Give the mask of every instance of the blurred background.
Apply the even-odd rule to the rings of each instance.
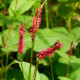
[[[51,61],[46,57],[42,60],[39,63],[39,65],[38,70],[40,79],[39,77],[37,80],[52,80],[51,75],[50,65],[52,65],[53,69],[52,68],[54,79],[55,80],[80,80],[80,0],[47,0],[47,1],[43,7],[43,10],[41,15],[42,19],[40,26],[40,27],[36,36],[34,48],[33,63],[34,67],[36,63],[36,60],[35,55],[37,54],[42,50],[46,49],[55,45],[56,41],[60,41],[60,42],[65,45],[60,49],[55,52],[51,57]],[[23,61],[30,63],[30,56],[32,44],[30,35],[30,29],[33,23],[33,19],[36,13],[36,9],[40,7],[44,2],[46,0],[0,0],[0,80],[7,80],[5,79],[6,75],[6,71],[5,73],[7,67],[12,61],[16,60],[20,61],[21,58],[23,58]],[[18,63],[14,62],[12,66],[8,69],[7,74],[7,76],[8,80],[24,80],[22,79],[26,76],[23,76]],[[24,52],[22,56],[18,53],[18,49],[19,33],[19,29],[23,23],[25,25],[24,29],[25,27],[24,44]],[[72,55],[70,59],[69,76],[69,78],[66,78],[67,71],[67,67],[69,63],[69,53],[70,47],[72,40],[73,42]],[[27,66],[28,65],[23,65],[26,66],[26,68],[23,70],[27,69]],[[17,64],[14,64],[15,63]]]

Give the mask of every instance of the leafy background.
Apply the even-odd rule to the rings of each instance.
[[[35,40],[34,53],[33,63],[32,72],[32,76],[33,74],[36,62],[35,55],[40,51],[48,48],[54,45],[56,41],[59,41],[64,44],[64,47],[60,49],[53,54],[52,57],[53,64],[54,80],[79,80],[80,78],[80,34],[79,36],[80,30],[80,0],[47,0],[48,4],[48,12],[49,24],[49,28],[47,28],[46,23],[46,8],[44,4],[42,15],[42,21],[38,32]],[[36,9],[38,8],[40,4],[44,2],[44,0],[6,0],[0,0],[0,74],[2,77],[2,71],[4,74],[3,76],[4,80],[5,80],[6,61],[6,57],[7,55],[9,56],[8,61],[8,68],[7,66],[8,78],[10,80],[21,80],[25,79],[27,80],[28,71],[29,67],[30,58],[31,46],[32,48],[30,33],[30,28],[32,25],[33,19],[36,13]],[[49,58],[45,57],[42,61],[40,61],[37,74],[36,76],[36,80],[51,80],[50,67],[50,65]],[[19,29],[24,22],[25,24],[25,34],[24,39],[25,45],[24,49],[23,60],[24,60],[22,64],[23,68],[23,74],[22,71],[21,63],[20,61],[21,57],[17,50],[19,37]],[[74,42],[73,47],[72,58],[71,56],[70,63],[69,78],[66,78],[67,68],[69,57],[68,55],[70,47],[71,41],[73,41]],[[5,49],[2,45],[2,42],[6,42],[6,38],[10,28],[11,27],[13,28],[10,33]],[[2,56],[3,54],[3,60],[4,58],[3,62],[2,64]],[[2,65],[3,63],[3,68],[1,68],[1,63]],[[17,1],[17,5],[16,2],[16,1]],[[3,39],[4,37],[4,41]]]

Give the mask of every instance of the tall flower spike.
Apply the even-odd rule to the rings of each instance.
[[[25,24],[23,24],[20,28],[20,30],[19,35],[20,35],[19,39],[18,48],[18,52],[21,54],[23,54],[24,42],[24,28]]]
[[[30,30],[30,32],[32,35],[31,34],[32,40],[33,43],[34,37],[38,31],[38,29],[40,25],[41,20],[41,16],[42,8],[41,8],[38,10],[37,8],[36,15],[33,20],[33,24]]]
[[[72,50],[73,40],[71,43],[69,54],[69,57],[73,56],[72,55]]]
[[[53,46],[53,47],[46,50],[40,51],[40,53],[36,55],[37,58],[38,56],[40,60],[44,58],[45,56],[49,57],[50,56],[54,53],[55,53],[55,52],[60,46],[62,49],[63,44],[62,43],[57,41],[56,44],[57,42],[56,46]]]

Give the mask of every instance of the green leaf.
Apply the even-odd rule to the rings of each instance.
[[[1,49],[6,52],[11,52],[11,51],[15,52],[18,51],[18,47],[19,35],[19,31],[14,30],[13,29],[10,33],[7,43],[7,46],[4,48]],[[25,42],[25,46],[28,45],[26,46],[28,47],[24,47],[24,51],[26,51],[26,49],[30,48],[31,44],[31,40],[30,35],[29,33],[25,31],[24,39],[25,41],[23,42]],[[4,38],[6,41],[6,38],[9,30],[10,29],[4,31]],[[27,42],[29,41],[29,43],[26,43]]]
[[[73,28],[69,35],[69,36],[72,35],[72,37],[75,41],[76,39],[76,43],[80,38],[80,35],[78,35],[80,32],[80,27],[77,27]]]
[[[19,15],[30,9],[32,6],[36,1],[37,0],[17,0],[17,3],[16,0],[12,0],[12,1],[8,10],[9,10],[9,14],[12,16],[16,15],[14,14]]]
[[[20,63],[16,60],[12,61],[7,67],[6,70],[8,70],[10,66],[11,66],[16,63]]]
[[[67,58],[68,57],[64,58],[66,57],[62,58],[59,58],[59,60],[57,60],[61,63],[68,64],[69,62],[69,57]]]
[[[58,42],[59,40],[64,46],[59,50],[61,51],[57,51],[61,56],[62,54],[60,53],[65,53],[66,52],[70,49],[70,45],[72,40],[72,38],[67,35],[69,34],[68,31],[63,28],[59,28],[62,30],[60,30],[57,28],[56,32],[53,28],[54,34],[53,32],[54,36],[56,36],[58,38]],[[64,30],[63,32],[61,31]],[[56,34],[57,35],[55,35],[55,34]]]
[[[7,72],[8,74],[7,76],[9,80],[23,80],[24,78],[22,72],[18,69],[11,68],[10,69],[9,68]]]
[[[8,65],[6,71],[7,69],[7,72],[11,65],[12,65],[16,63],[18,63],[20,68],[23,73],[23,75],[25,79],[26,80],[27,80],[29,71],[30,63],[25,62],[21,61],[23,62],[20,62],[16,60],[15,60]],[[35,66],[32,65],[31,72],[31,80],[33,77]],[[36,80],[40,80],[39,72],[37,70],[36,76]]]
[[[72,41],[73,41],[73,48],[78,42],[79,40],[80,42],[80,35],[78,35],[80,32],[80,28],[78,27],[74,27],[76,28],[73,28],[71,32],[67,34],[66,33],[64,34],[66,35],[62,35],[61,33],[65,33],[64,32],[60,31],[62,32],[59,31],[55,34],[59,37],[57,38],[61,38],[58,40],[60,41],[64,44],[63,48],[60,49],[60,51],[56,51],[60,56],[64,57],[65,56],[66,59],[66,55],[63,54],[67,54],[65,53],[70,50],[70,46]],[[56,31],[57,31],[57,30],[56,29]],[[60,34],[59,34],[59,33],[60,33]]]
[[[55,32],[61,33],[67,35],[69,33],[67,29],[64,27],[57,27],[52,30]]]
[[[43,74],[40,74],[40,80],[49,80],[47,76]]]
[[[2,14],[0,14],[0,23],[1,21],[0,25],[3,26],[3,24],[7,26],[6,27],[8,27],[9,28],[11,24],[14,28],[21,25],[22,23],[23,25],[23,21],[25,25],[25,29],[27,29],[31,27],[32,26],[33,18],[32,16],[20,15],[16,16],[15,19],[14,23],[12,23],[13,21],[13,17],[9,16],[5,16]],[[4,26],[4,27],[5,27],[5,26]]]
[[[75,70],[79,68],[80,68],[80,58],[78,58],[74,56],[73,55],[70,59],[70,63],[72,67],[73,70]]]
[[[66,55],[66,57],[64,56],[60,58],[59,58],[58,63],[55,64],[54,67],[56,70],[55,71],[58,75],[64,75],[62,73],[66,74],[65,72],[67,72],[63,70],[63,72],[60,72],[64,68],[66,69],[66,65],[68,65],[69,64],[69,57]],[[76,70],[80,68],[80,58],[77,58],[77,57],[73,56],[70,57],[70,66],[71,68],[69,69],[70,72]],[[58,69],[57,66],[59,66],[60,64],[61,68]],[[67,64],[65,65],[65,64]],[[62,53],[61,53],[62,54]],[[63,65],[64,64],[64,65]]]
[[[21,63],[20,61],[19,66],[20,68],[23,73],[25,80],[27,80],[29,71],[30,63],[24,62]],[[32,80],[34,72],[35,66],[32,65],[31,72],[31,80]],[[40,80],[39,72],[37,70],[36,76],[36,80]]]
[[[6,52],[9,51],[16,51],[17,49],[18,41],[19,37],[19,33],[17,31],[13,30],[10,32],[10,34],[7,42],[7,46],[8,44],[9,46],[2,49],[2,50]],[[8,29],[4,31],[4,40],[6,41],[7,36],[9,31],[9,29]],[[13,46],[11,48],[10,45],[11,45],[13,44]],[[14,44],[17,43],[17,45]]]
[[[59,80],[72,80],[66,77],[58,77]]]
[[[16,25],[19,25],[19,27],[22,23],[23,25],[23,21],[25,25],[24,28],[27,29],[31,27],[33,22],[33,17],[31,16],[20,15],[15,18],[15,22],[13,24],[16,28]]]
[[[54,44],[55,44],[55,43],[58,39],[58,37],[54,36],[54,32],[52,30],[48,29],[42,29],[44,30],[40,29],[39,30],[36,37],[35,41],[34,50],[36,51],[40,51],[48,48]],[[44,34],[44,32],[45,32],[45,33]]]
[[[3,26],[4,24],[8,26],[9,25],[12,23],[12,20],[10,20],[14,18],[9,16],[4,16],[4,15],[0,13],[0,23],[1,21],[0,25]]]
[[[57,61],[54,65],[54,70],[57,75],[62,76],[66,76],[67,72],[67,64],[62,63],[58,62]]]
[[[79,80],[80,78],[80,68],[72,72],[69,76],[72,80]]]

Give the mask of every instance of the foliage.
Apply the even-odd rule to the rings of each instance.
[[[47,0],[47,4],[48,3],[46,6],[46,2],[43,6],[43,11],[41,17],[42,17],[42,21],[39,30],[38,28],[38,32],[35,37],[35,41],[33,54],[34,52],[31,73],[31,80],[32,80],[34,72],[35,67],[37,60],[35,56],[37,54],[41,51],[53,46],[56,44],[56,41],[60,41],[64,46],[55,52],[51,57],[51,59],[52,63],[54,80],[79,80],[80,78],[80,34],[79,36],[80,30],[80,2],[79,2],[80,0]],[[24,80],[22,79],[28,80],[29,69],[30,65],[30,60],[32,44],[31,36],[30,31],[31,25],[32,27],[34,17],[36,13],[36,9],[40,7],[41,3],[44,3],[45,0],[0,0],[0,66],[0,76],[1,74],[0,80],[2,80],[2,78],[5,80],[6,80],[6,72],[7,74],[7,78],[10,80]],[[40,61],[39,60],[38,70],[36,76],[36,80],[52,80],[51,75],[51,71],[50,73],[51,67],[51,63],[49,58],[47,57],[45,57],[45,58]],[[24,30],[25,28],[24,41],[24,49],[23,53],[25,53],[21,56],[18,52],[18,48],[19,34],[19,29],[24,22],[25,25]],[[69,59],[69,55],[70,46],[72,41],[73,41],[72,55]],[[68,65],[68,63],[69,65],[69,77],[66,77]],[[49,28],[47,28],[48,24],[49,22]],[[23,60],[21,63],[21,58],[23,58]],[[7,59],[8,57],[8,61],[7,63]],[[70,64],[69,64],[69,60],[70,60]],[[47,14],[45,13],[48,12]],[[48,18],[48,23],[47,21]],[[6,47],[5,45],[6,42]],[[48,11],[47,9],[48,7]],[[8,41],[7,39],[8,37]]]

